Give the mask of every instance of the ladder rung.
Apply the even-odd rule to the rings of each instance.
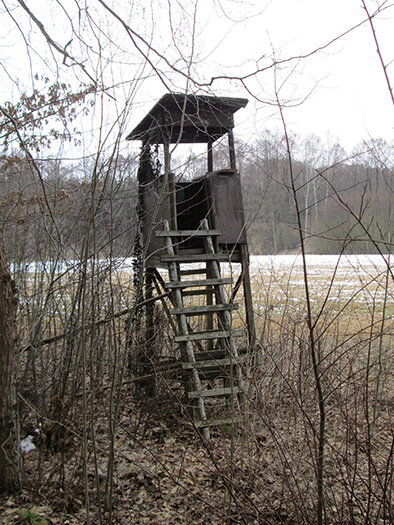
[[[186,362],[182,362],[182,369],[192,369],[213,368],[218,368],[219,370],[223,367],[228,366],[239,364],[239,360],[227,358],[223,359],[198,361],[192,363]]]
[[[181,255],[183,254],[175,255],[166,255],[161,257],[161,262],[170,262],[189,263],[196,262],[215,261],[213,260],[220,261],[225,261],[229,260],[228,254],[209,253],[211,254],[195,254]]]
[[[212,369],[203,369],[199,370],[199,373],[200,381],[210,381],[220,379],[221,381],[225,380],[229,380],[228,369],[222,368],[214,368],[216,369],[210,368]],[[191,371],[183,370],[183,374],[190,372]]]
[[[185,297],[188,296],[207,295],[212,295],[214,294],[214,290],[210,288],[207,288],[203,289],[196,289],[186,290],[182,291],[182,295]]]
[[[228,278],[206,279],[198,279],[186,281],[173,281],[164,283],[165,288],[185,288],[192,287],[213,286],[229,284],[232,284],[233,281],[231,277]]]
[[[174,315],[183,314],[188,316],[208,314],[222,311],[235,310],[239,308],[239,303],[225,303],[227,304],[209,305],[196,306],[181,308],[176,308],[170,309],[170,313]]]
[[[179,335],[175,336],[175,342],[179,342],[196,341],[226,338],[231,336],[235,337],[239,337],[244,335],[243,330],[229,330],[231,331],[223,330],[214,330],[210,331],[200,332],[191,333],[187,335]]]
[[[193,275],[207,274],[207,268],[203,267],[205,268],[190,269],[186,270],[180,270],[180,274],[184,276]]]
[[[166,230],[156,232],[156,237],[205,237],[220,236],[221,232],[218,230],[203,230],[199,229],[197,230],[174,230],[164,231]]]
[[[201,397],[216,397],[227,396],[241,392],[240,388],[236,386],[231,387],[227,387],[215,389],[212,389],[197,391],[188,392],[189,399],[193,399]]]

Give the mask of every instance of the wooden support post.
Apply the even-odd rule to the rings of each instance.
[[[168,175],[169,202],[170,208],[170,226],[172,230],[177,230],[177,215],[176,198],[175,175],[171,171]]]
[[[213,172],[213,152],[212,147],[213,143],[212,140],[209,140],[207,146],[207,171],[209,172]]]
[[[176,198],[175,177],[171,170],[171,166],[170,145],[169,141],[165,141],[163,145],[164,153],[164,172],[165,182],[166,180],[168,185],[169,201],[169,207],[170,227],[173,231],[177,229],[177,221]]]
[[[256,346],[257,341],[255,327],[253,306],[251,284],[249,268],[249,255],[248,248],[246,244],[240,244],[241,255],[241,259],[243,278],[244,299],[245,303],[246,317],[247,328],[248,330],[249,346],[251,355],[255,358]]]
[[[236,164],[235,147],[234,142],[234,138],[232,130],[230,130],[228,134],[229,153],[230,157],[230,167],[233,171],[237,169]]]

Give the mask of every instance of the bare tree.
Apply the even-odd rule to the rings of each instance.
[[[22,473],[20,459],[20,445],[18,437],[16,387],[15,389],[15,379],[16,331],[16,312],[17,304],[15,283],[11,277],[5,258],[2,235],[0,230],[0,352],[0,389],[1,393],[0,400],[0,493],[14,491],[21,487]]]

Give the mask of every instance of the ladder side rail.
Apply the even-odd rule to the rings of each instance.
[[[186,317],[183,313],[177,314],[179,328],[184,336],[189,335],[188,326]],[[168,266],[170,281],[178,281],[179,277],[178,272],[177,262],[169,262]],[[186,355],[189,363],[196,363],[192,341],[187,341],[185,345]],[[174,301],[176,308],[183,309],[183,302],[182,293],[180,289],[175,288],[173,292],[174,294]],[[197,368],[192,368],[192,376],[195,387],[197,391],[202,391],[202,386],[198,370]],[[201,396],[197,398],[198,407],[200,414],[200,419],[203,421],[207,420],[205,408],[204,400]],[[166,238],[166,246],[168,255],[173,255],[175,254],[171,236]],[[203,430],[203,435],[205,439],[209,440],[209,428],[205,427]],[[164,229],[168,231],[169,227],[168,221],[165,221]]]
[[[231,314],[229,310],[224,310],[221,314],[223,325],[223,329],[226,330],[231,331],[232,327],[232,318]],[[220,278],[220,269],[218,261],[210,261],[210,264],[213,277],[217,279]],[[220,303],[224,304],[228,303],[224,287],[221,285],[217,286],[219,297]],[[207,253],[214,253],[214,248],[212,238],[208,236],[206,240]],[[233,358],[237,360],[239,356],[236,348],[234,343],[230,337],[231,341],[230,350]],[[206,229],[208,228],[208,224],[205,218],[202,223],[202,227]]]
[[[244,385],[242,371],[239,365],[239,357],[237,349],[233,339],[231,336],[227,338],[227,344],[230,356],[233,361],[235,366],[231,368],[235,368],[237,382],[243,392],[244,392]],[[226,310],[219,313],[219,318],[222,321],[224,330],[228,330],[231,335],[232,325],[232,318],[231,311]],[[220,269],[219,262],[212,260],[210,263],[213,278],[220,278]],[[220,300],[222,304],[228,302],[223,284],[217,286]],[[214,247],[212,239],[209,235],[205,240],[206,243],[207,253],[214,253]],[[208,223],[206,218],[202,222],[202,229],[208,229]]]

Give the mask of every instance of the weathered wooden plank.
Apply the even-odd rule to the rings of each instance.
[[[198,289],[194,288],[194,289],[187,290],[183,290],[182,292],[182,296],[185,297],[203,295],[211,295],[215,292],[213,288],[202,288]]]
[[[199,332],[191,333],[187,335],[178,335],[174,337],[176,342],[199,341],[204,340],[209,340],[221,338],[225,338],[230,336],[230,331],[216,330],[215,331],[211,331]]]
[[[230,276],[229,278],[207,279],[197,279],[186,281],[173,281],[164,283],[165,287],[169,289],[176,288],[188,288],[193,287],[214,286],[221,285],[232,284],[233,280]]]
[[[225,303],[227,304],[211,305],[206,305],[196,306],[181,308],[176,308],[170,309],[170,313],[173,315],[183,314],[188,316],[199,315],[218,312],[228,310],[236,310],[240,307],[238,303]]]
[[[228,254],[220,254],[216,253],[212,254],[205,254],[199,253],[201,254],[190,254],[184,255],[180,254],[168,255],[164,255],[160,258],[162,262],[174,262],[185,263],[202,262],[215,260],[218,261],[225,261],[229,260]]]
[[[221,236],[221,231],[212,229],[210,230],[179,230],[159,231],[155,231],[156,237],[198,237]]]
[[[241,392],[240,388],[236,386],[231,387],[226,387],[222,388],[212,389],[197,391],[188,392],[189,399],[213,397],[217,397],[228,396]]]
[[[207,272],[207,268],[205,267],[201,268],[197,268],[191,269],[180,270],[180,274],[183,276],[196,275],[206,274]]]
[[[212,330],[214,331],[197,332],[191,333],[187,335],[179,335],[175,336],[175,342],[179,342],[196,341],[217,339],[226,338],[231,336],[234,337],[239,337],[244,335],[243,330],[233,330],[229,331],[223,330]]]

